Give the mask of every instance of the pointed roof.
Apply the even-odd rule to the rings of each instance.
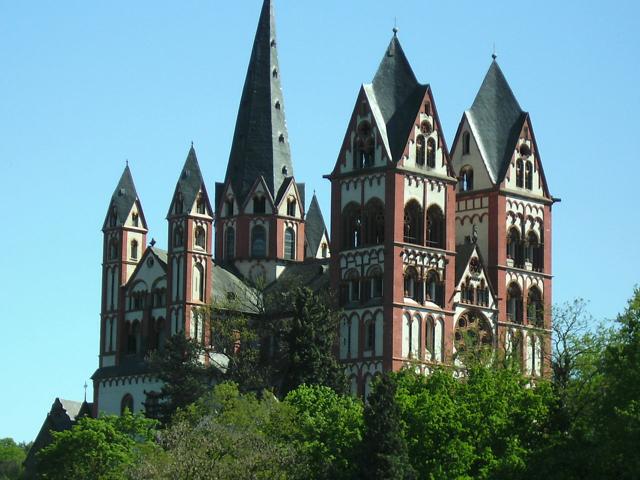
[[[112,195],[109,210],[106,216],[104,225],[106,226],[113,208],[115,207],[116,211],[117,219],[115,227],[120,227],[124,225],[127,219],[128,215],[138,198],[132,175],[128,164],[125,168],[117,186]]]
[[[262,8],[240,103],[229,161],[225,178],[225,184],[231,182],[234,192],[242,201],[259,175],[264,176],[267,185],[274,199],[285,178],[293,175],[293,170],[284,110],[284,102],[280,79],[273,5],[271,0],[265,0]]]
[[[195,150],[192,144],[182,170],[174,192],[174,199],[177,192],[182,192],[185,210],[189,211],[195,202],[197,195],[201,188],[206,191],[202,174],[200,169]],[[171,206],[168,215],[171,215]]]
[[[420,108],[421,102],[428,87],[419,83],[402,48],[395,32],[381,61],[370,88],[364,89],[373,92],[374,101],[386,128],[387,144],[393,160],[397,161],[402,154],[412,125]]]
[[[314,192],[305,220],[305,232],[308,245],[314,256],[318,249],[324,233],[328,236],[328,233],[320,207]]]
[[[526,113],[522,110],[498,64],[494,58],[472,105],[470,109],[466,112],[493,182],[500,183],[506,174],[513,149],[517,141]]]

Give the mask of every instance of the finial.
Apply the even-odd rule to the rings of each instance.
[[[128,168],[129,164],[128,159],[124,160],[126,161],[126,165]]]
[[[392,32],[393,30],[394,37],[398,35],[397,34],[399,30],[397,27],[397,17],[394,17],[394,26]]]
[[[151,247],[154,247],[156,243],[155,238],[152,238],[150,242]]]
[[[86,402],[87,398],[87,388],[88,386],[86,381],[85,380],[84,387],[84,402]]]
[[[496,51],[495,42],[493,44],[493,48],[492,55],[491,55],[493,60],[495,60],[497,57]]]
[[[193,149],[194,144],[193,139],[191,142],[191,146]]]

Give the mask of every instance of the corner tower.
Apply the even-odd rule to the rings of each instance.
[[[332,185],[331,284],[338,291],[344,313],[341,319],[339,357],[344,364],[351,379],[352,392],[367,395],[374,375],[379,371],[397,370],[406,364],[416,362],[417,368],[427,370],[433,364],[444,361],[450,354],[455,266],[454,218],[455,206],[455,179],[430,86],[418,82],[394,31],[372,83],[361,87],[334,170],[328,177]]]
[[[534,376],[544,374],[549,367],[543,359],[548,358],[551,326],[550,307],[552,303],[551,235],[552,206],[556,200],[549,191],[529,113],[523,111],[494,56],[471,108],[464,113],[458,128],[452,150],[452,161],[459,178],[456,215],[457,243],[462,245],[470,238],[476,238],[480,252],[487,263],[488,274],[496,292],[499,315],[497,329],[498,343],[520,360],[526,373]]]
[[[218,263],[232,265],[246,278],[255,280],[261,277],[268,283],[276,279],[288,263],[302,261],[305,255],[304,185],[295,181],[289,143],[278,59],[273,5],[271,0],[264,0],[240,103],[230,155],[224,182],[216,184],[216,235],[215,258]]]

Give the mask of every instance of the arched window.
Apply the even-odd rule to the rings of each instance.
[[[441,209],[436,205],[432,205],[427,211],[427,246],[434,248],[445,249],[445,219]]]
[[[358,272],[355,270],[351,270],[345,274],[345,278],[349,293],[348,299],[352,302],[356,302],[360,301],[360,278]]]
[[[426,289],[427,301],[430,301],[441,307],[444,305],[443,284],[440,280],[438,273],[434,270],[429,270],[426,277]]]
[[[507,293],[507,317],[508,321],[520,324],[523,324],[523,303],[522,292],[518,284],[514,282],[509,285]]]
[[[127,410],[131,413],[133,413],[133,409],[134,403],[133,398],[131,394],[125,394],[122,399],[121,401],[120,414],[123,415]]]
[[[533,180],[533,166],[531,161],[527,161],[525,165],[525,188],[529,190],[532,190]]]
[[[516,186],[522,188],[524,185],[524,167],[523,160],[519,157],[516,161]]]
[[[328,245],[325,243],[323,243],[321,247],[321,254],[322,258],[327,258],[328,256]]]
[[[131,258],[133,259],[137,259],[138,257],[138,244],[137,240],[132,240],[131,243]]]
[[[416,164],[420,166],[425,166],[426,150],[426,146],[425,137],[422,135],[418,135],[416,142]]]
[[[427,166],[431,168],[435,168],[436,164],[436,141],[432,138],[427,139],[426,154],[426,160]]]
[[[435,360],[434,356],[435,350],[435,324],[433,318],[429,316],[426,320],[425,325],[426,332],[425,333],[425,352],[427,361],[431,361]]]
[[[364,209],[364,244],[369,245],[378,245],[384,243],[384,207],[381,201],[376,198],[374,198],[368,201]]]
[[[359,247],[362,243],[361,232],[361,225],[360,206],[355,203],[350,203],[345,208],[342,215],[343,223],[343,248],[347,249]]]
[[[296,216],[296,200],[293,198],[289,198],[287,201],[287,215],[290,216]]]
[[[202,248],[206,248],[206,233],[203,227],[202,226],[198,226],[195,230],[195,245],[198,247]]]
[[[370,374],[366,374],[364,380],[364,399],[366,400],[371,393],[372,389],[373,376],[370,375]]]
[[[537,287],[531,287],[528,292],[527,305],[527,320],[529,324],[538,327],[542,328],[544,325],[544,316],[542,298],[540,291]]]
[[[418,302],[422,302],[422,282],[419,281],[419,277],[416,269],[412,267],[408,267],[405,271],[404,276],[404,295],[406,298],[410,298]]]
[[[482,350],[492,347],[493,343],[493,336],[491,327],[485,316],[476,311],[467,311],[458,319],[455,330],[454,339],[454,344],[456,351],[456,355],[459,357],[467,353],[478,353]]]
[[[182,227],[183,226],[178,225],[174,226],[173,245],[175,247],[182,247],[184,244],[184,231]]]
[[[406,205],[404,211],[404,242],[420,245],[423,245],[423,225],[422,221],[423,219],[422,208],[416,200],[411,200]]]
[[[435,321],[434,334],[434,361],[439,362],[444,362],[444,322],[441,318]]]
[[[193,273],[192,283],[193,287],[193,299],[199,301],[204,301],[204,286],[205,274],[203,266],[199,263],[194,264]]]
[[[206,212],[206,206],[203,195],[200,193],[197,198],[196,205],[196,213],[204,215]]]
[[[264,214],[266,211],[266,197],[262,196],[260,197],[256,196],[253,200],[253,213],[256,214]]]
[[[371,284],[371,298],[381,298],[383,295],[383,275],[382,271],[379,266],[375,266],[370,268],[367,274],[370,280]]]
[[[538,240],[538,236],[534,231],[530,231],[527,236],[527,241],[525,255],[526,253],[526,260],[532,264],[533,270],[538,271],[542,271],[543,267],[543,250],[542,246]]]
[[[234,214],[234,202],[232,198],[225,200],[225,204],[226,216],[231,218]]]
[[[166,335],[165,326],[165,322],[164,318],[158,318],[155,323],[154,327],[155,335],[155,348],[161,351],[164,346]]]
[[[465,131],[463,134],[462,139],[462,154],[467,156],[470,152],[470,136],[469,132]]]
[[[109,244],[109,254],[108,258],[112,260],[117,259],[118,255],[118,242],[116,239],[112,239]]]
[[[374,351],[375,349],[376,334],[375,329],[375,322],[373,318],[367,318],[364,323],[364,351]]]
[[[473,180],[474,182],[473,170],[471,166],[466,166],[461,170],[460,181],[460,191],[469,191],[473,190]]]
[[[375,142],[371,126],[368,121],[363,121],[358,126],[356,138],[354,140],[354,163],[353,168],[358,169],[373,166],[374,160]]]
[[[511,227],[508,234],[507,243],[507,258],[512,259],[515,267],[522,268],[523,266],[523,251],[522,244],[519,231],[516,227]]]
[[[285,259],[295,260],[295,254],[296,250],[295,245],[295,232],[292,227],[288,227],[285,231],[284,240],[284,253]]]
[[[261,225],[257,225],[252,228],[251,241],[251,255],[256,258],[264,258],[266,255],[266,229]]]
[[[135,354],[140,353],[141,334],[140,329],[140,322],[136,320],[132,322],[127,322],[127,354]]]
[[[232,227],[227,227],[225,234],[225,259],[233,259],[235,256],[235,229]]]
[[[133,226],[138,227],[139,225],[139,217],[138,213],[134,213],[136,212],[132,213],[132,222]]]

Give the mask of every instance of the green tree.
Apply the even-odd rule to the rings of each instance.
[[[295,420],[300,430],[300,435],[296,440],[309,468],[308,478],[345,480],[355,478],[358,472],[358,454],[361,447],[363,428],[363,406],[361,401],[350,396],[338,394],[329,387],[302,385],[288,394],[284,402],[295,409]]]
[[[403,433],[400,407],[396,401],[397,384],[395,375],[386,373],[379,376],[374,383],[372,392],[369,396],[364,411],[364,424],[363,455],[361,459],[361,469],[363,478],[374,480],[398,480],[415,478],[415,473],[409,461],[407,446]]]
[[[38,453],[38,474],[40,478],[58,480],[82,480],[86,479],[107,480],[124,478],[125,472],[136,460],[141,453],[155,448],[153,441],[156,422],[143,417],[126,412],[120,417],[82,418],[69,430],[58,432],[52,432],[53,442]]]
[[[23,444],[18,444],[11,438],[0,439],[0,480],[13,480],[21,477],[23,469],[22,464],[26,457],[28,447]]]

